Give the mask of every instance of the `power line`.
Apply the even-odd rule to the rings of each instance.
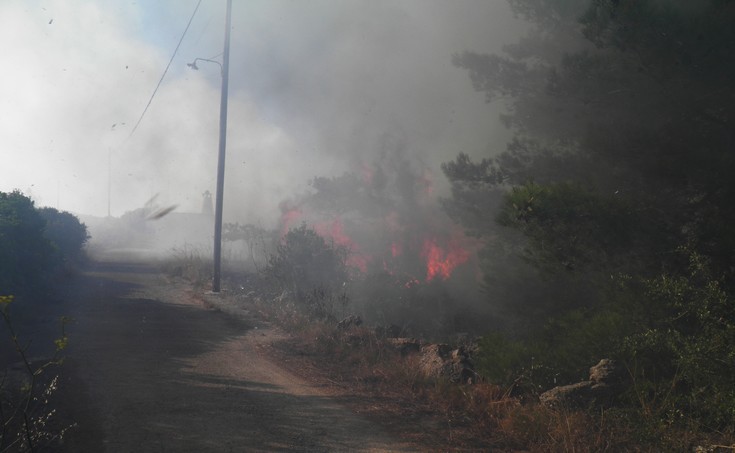
[[[202,0],[199,0],[179,41],[163,73],[140,117],[131,131],[128,137],[128,140],[134,134],[141,122],[152,102],[173,61],[186,34],[201,4]]]

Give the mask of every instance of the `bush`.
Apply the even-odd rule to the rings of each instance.
[[[274,279],[285,289],[292,291],[297,301],[318,317],[322,317],[330,313],[335,302],[344,303],[344,298],[341,289],[349,279],[348,269],[346,265],[347,250],[343,247],[328,243],[312,229],[303,224],[299,228],[293,229],[285,235],[275,254],[271,256],[265,273]]]
[[[31,452],[52,450],[62,442],[64,434],[71,426],[59,426],[56,419],[56,410],[50,402],[57,388],[58,376],[53,374],[62,361],[61,354],[69,343],[64,328],[69,319],[61,318],[61,336],[53,341],[56,348],[54,356],[47,360],[34,360],[28,357],[29,342],[22,341],[19,337],[10,316],[10,306],[14,300],[13,296],[0,295],[0,331],[8,334],[20,365],[20,369],[5,369],[0,383],[0,452]]]
[[[17,191],[10,193],[0,192],[0,285],[4,290],[17,293],[38,286],[39,282],[43,281],[56,263],[54,249],[50,241],[44,237],[45,220],[35,208],[32,200]]]
[[[53,208],[47,207],[39,209],[39,213],[46,222],[46,226],[44,232],[44,237],[53,243],[64,261],[71,262],[78,262],[83,256],[83,248],[89,237],[86,225],[80,222],[78,218],[69,212],[59,211]]]
[[[732,308],[732,301],[720,282],[711,276],[707,261],[695,252],[680,249],[689,255],[689,273],[676,275],[664,274],[646,282],[650,322],[644,330],[627,338],[623,350],[635,378],[635,398],[644,409],[665,418],[694,419],[708,427],[731,433],[735,432],[735,313]]]
[[[509,384],[524,385],[526,389],[533,392],[544,391],[556,386],[587,379],[589,367],[606,357],[617,357],[622,339],[627,333],[625,320],[618,312],[602,310],[594,313],[583,310],[571,310],[564,314],[547,320],[543,327],[524,338],[511,340],[499,333],[492,333],[484,336],[481,341],[477,361],[480,374],[498,384],[511,385]]]
[[[511,341],[500,333],[494,332],[483,336],[478,343],[479,348],[475,358],[477,372],[485,378],[496,384],[511,385],[515,383],[519,377],[524,376],[532,367],[533,356],[527,345],[519,341]]]

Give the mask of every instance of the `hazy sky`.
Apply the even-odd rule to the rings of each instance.
[[[484,104],[484,96],[473,91],[466,72],[451,65],[451,53],[467,50],[494,52],[518,36],[521,25],[512,18],[505,0],[308,0],[234,0],[225,207],[225,219],[272,224],[280,201],[306,188],[309,178],[338,174],[371,162],[381,153],[401,149],[418,164],[428,167],[441,187],[439,164],[464,151],[475,155],[503,147],[506,136],[498,121],[498,106]],[[18,188],[42,204],[82,214],[107,215],[109,168],[112,215],[138,208],[158,192],[160,203],[179,204],[179,211],[199,211],[204,190],[214,191],[218,133],[220,76],[218,66],[201,62],[199,72],[185,66],[196,57],[221,59],[225,0],[203,0],[168,74],[136,132],[128,138],[150,97],[196,5],[198,0],[1,0],[0,5],[0,38],[3,50],[3,68],[0,78],[0,192]]]

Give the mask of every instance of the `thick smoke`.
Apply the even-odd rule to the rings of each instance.
[[[308,2],[270,1],[234,2],[225,215],[227,220],[276,226],[279,203],[306,189],[309,179],[358,170],[386,153],[385,141],[400,142],[406,156],[431,172],[438,192],[444,184],[437,165],[460,152],[484,152],[489,143],[504,143],[503,131],[496,120],[498,106],[488,105],[472,90],[465,72],[451,65],[451,54],[462,50],[494,51],[520,31],[504,2],[383,1],[371,2]],[[107,215],[109,166],[110,212],[114,217],[141,206],[157,192],[162,205],[177,204],[179,212],[198,212],[203,191],[213,191],[218,131],[219,69],[203,62],[196,73],[185,66],[196,57],[219,59],[223,40],[224,2],[204,1],[162,85],[136,132],[128,137],[149,98],[197,2],[90,2],[4,2],[0,8],[0,31],[4,42],[12,42],[5,59],[11,67],[4,73],[1,133],[5,139],[0,178],[2,191],[20,187],[40,203],[79,213]]]

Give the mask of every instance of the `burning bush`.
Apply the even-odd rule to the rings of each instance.
[[[411,327],[413,333],[433,336],[460,331],[484,332],[492,319],[486,304],[480,303],[477,252],[483,245],[475,238],[468,237],[461,228],[449,219],[432,193],[431,171],[410,159],[398,149],[386,154],[371,165],[363,164],[359,171],[345,173],[337,177],[318,177],[311,181],[311,190],[282,202],[279,228],[283,244],[290,229],[303,222],[325,241],[341,251],[350,279],[347,287],[352,305],[351,310],[360,314],[368,323],[395,324]]]

